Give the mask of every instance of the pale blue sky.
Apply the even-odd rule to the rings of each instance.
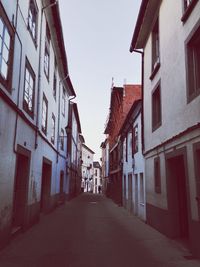
[[[88,146],[96,153],[95,160],[99,160],[101,156],[100,144],[106,138],[103,134],[106,120],[109,112],[111,82],[113,76],[115,85],[119,86],[123,86],[125,79],[127,84],[136,84],[140,83],[140,56],[129,52],[129,49],[136,20],[141,0],[59,0],[59,1],[60,10],[68,62],[69,71],[72,82],[77,95],[75,100],[78,104],[79,113],[83,135],[87,146]]]

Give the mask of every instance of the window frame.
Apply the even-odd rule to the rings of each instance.
[[[152,132],[153,132],[157,129],[162,125],[162,105],[161,86],[161,82],[159,81],[156,85],[152,91],[151,103],[152,109]],[[157,106],[157,102],[155,94],[156,94],[157,90],[159,90],[159,115],[156,115],[158,107]],[[159,117],[159,118],[156,117],[160,116]]]
[[[184,24],[185,23],[189,17],[196,5],[199,0],[191,0],[191,1],[187,6],[186,4],[187,0],[183,0],[183,14],[181,20]]]
[[[187,103],[189,103],[194,99],[200,94],[200,79],[197,72],[195,76],[195,70],[198,69],[199,74],[200,72],[200,61],[194,60],[198,58],[194,55],[198,52],[199,58],[200,58],[200,36],[199,38],[200,30],[200,19],[196,25],[195,25],[190,34],[185,42],[186,60],[186,79],[187,99]]]
[[[60,141],[60,150],[64,151],[64,131],[61,127]],[[61,136],[61,134],[62,134],[62,135]]]
[[[38,25],[38,13],[39,11],[35,0],[30,0],[29,3],[28,15],[27,22],[27,28],[35,45],[37,45],[37,41]],[[35,37],[34,37],[32,29],[32,27],[30,27],[29,23],[30,13],[29,13],[30,11],[31,1],[34,6],[34,9],[36,10],[34,10],[36,14],[35,17]],[[33,23],[33,20],[32,21]]]
[[[66,92],[65,94],[65,89],[63,86],[62,95],[62,111],[61,111],[63,116],[65,117],[66,108],[65,104],[66,106],[65,101]]]
[[[24,83],[23,100],[23,108],[28,115],[33,119],[34,118],[34,114],[35,98],[35,81],[36,77],[32,67],[31,66],[31,65],[27,57],[26,58],[25,64],[24,77]],[[29,74],[32,78],[33,82],[32,99],[32,110],[28,109],[30,108],[28,107],[29,103],[27,103],[25,99],[25,95],[26,91],[25,92],[26,86],[26,69],[29,73]]]
[[[50,54],[49,43],[48,45],[47,41],[45,41],[45,45],[44,56],[44,72],[46,77],[49,83],[49,79],[50,65]],[[48,67],[47,65],[48,62]]]
[[[52,112],[52,119],[51,117],[52,121],[52,128],[51,139],[51,143],[54,144],[55,144],[55,129],[56,123],[55,119],[56,121],[55,116]],[[54,125],[53,123],[54,120]]]
[[[1,3],[0,4],[0,10],[1,18],[4,28],[4,32],[6,27],[7,30],[10,38],[10,44],[7,64],[8,68],[7,72],[7,76],[6,79],[3,75],[2,76],[0,71],[0,83],[4,86],[6,90],[10,93],[12,92],[11,88],[12,86],[12,82],[13,66],[14,48],[14,30],[7,16]],[[0,63],[1,65],[1,61]],[[2,50],[2,47],[1,48]]]
[[[54,58],[54,68],[53,83],[53,96],[56,102],[57,90],[57,65],[56,58]]]
[[[151,71],[150,80],[154,80],[153,79],[158,71],[160,67],[160,41],[159,24],[159,17],[158,15],[154,24],[151,34],[152,46],[151,51],[152,55],[151,62]]]
[[[134,153],[135,154],[137,153],[139,148],[137,147],[139,147],[138,132],[138,122],[134,127],[133,125],[132,132],[132,157],[134,157]],[[136,131],[137,129],[137,133],[136,135]]]
[[[48,101],[44,93],[43,94],[42,109],[42,123],[41,127],[42,131],[46,136],[47,134],[47,128],[48,114]],[[46,105],[46,112],[45,121],[45,125],[43,125],[43,120],[44,122],[43,118],[43,114],[44,102]]]

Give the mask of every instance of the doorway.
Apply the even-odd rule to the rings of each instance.
[[[132,181],[132,174],[128,174],[128,209],[131,213],[133,210],[133,198],[132,194],[133,196]]]
[[[137,217],[138,215],[138,206],[139,202],[138,197],[138,174],[135,174],[135,206],[134,213]]]
[[[169,159],[167,161],[168,183],[168,198],[169,212],[171,217],[172,225],[172,237],[176,238],[187,239],[188,239],[189,235],[188,211],[188,202],[186,182],[186,176],[184,160],[184,156],[180,155]]]
[[[60,187],[59,198],[59,202],[62,203],[64,202],[64,171],[61,171],[60,174]]]
[[[25,219],[26,205],[27,207],[28,191],[29,172],[30,166],[30,157],[22,154],[18,152],[16,159],[16,169],[14,186],[13,203],[12,224],[13,232],[17,231],[17,229],[19,229],[24,225]]]
[[[41,212],[48,212],[50,208],[50,203],[51,185],[51,178],[52,166],[50,161],[45,159],[43,159],[42,172],[42,176],[41,191],[41,195],[40,208]]]

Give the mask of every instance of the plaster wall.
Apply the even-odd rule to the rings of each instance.
[[[169,0],[170,1],[162,1],[160,9],[159,19],[160,47],[160,68],[152,81],[149,79],[151,72],[151,33],[146,43],[144,50],[144,129],[145,151],[147,151],[177,134],[196,124],[199,120],[199,111],[200,97],[196,97],[193,101],[187,104],[186,75],[185,41],[186,41],[192,29],[199,19],[200,5],[199,1],[187,21],[183,24],[181,20],[182,14],[182,2]],[[162,125],[152,133],[152,106],[151,108],[152,91],[160,80],[161,87]]]

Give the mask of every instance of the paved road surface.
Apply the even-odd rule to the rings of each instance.
[[[34,226],[24,234],[19,234],[4,250],[0,252],[0,267],[200,267],[200,261],[194,260],[187,260],[183,257],[191,254],[188,251],[174,241],[168,239],[123,209],[101,195],[84,194],[75,199],[58,208],[50,214],[42,216],[40,223]]]

